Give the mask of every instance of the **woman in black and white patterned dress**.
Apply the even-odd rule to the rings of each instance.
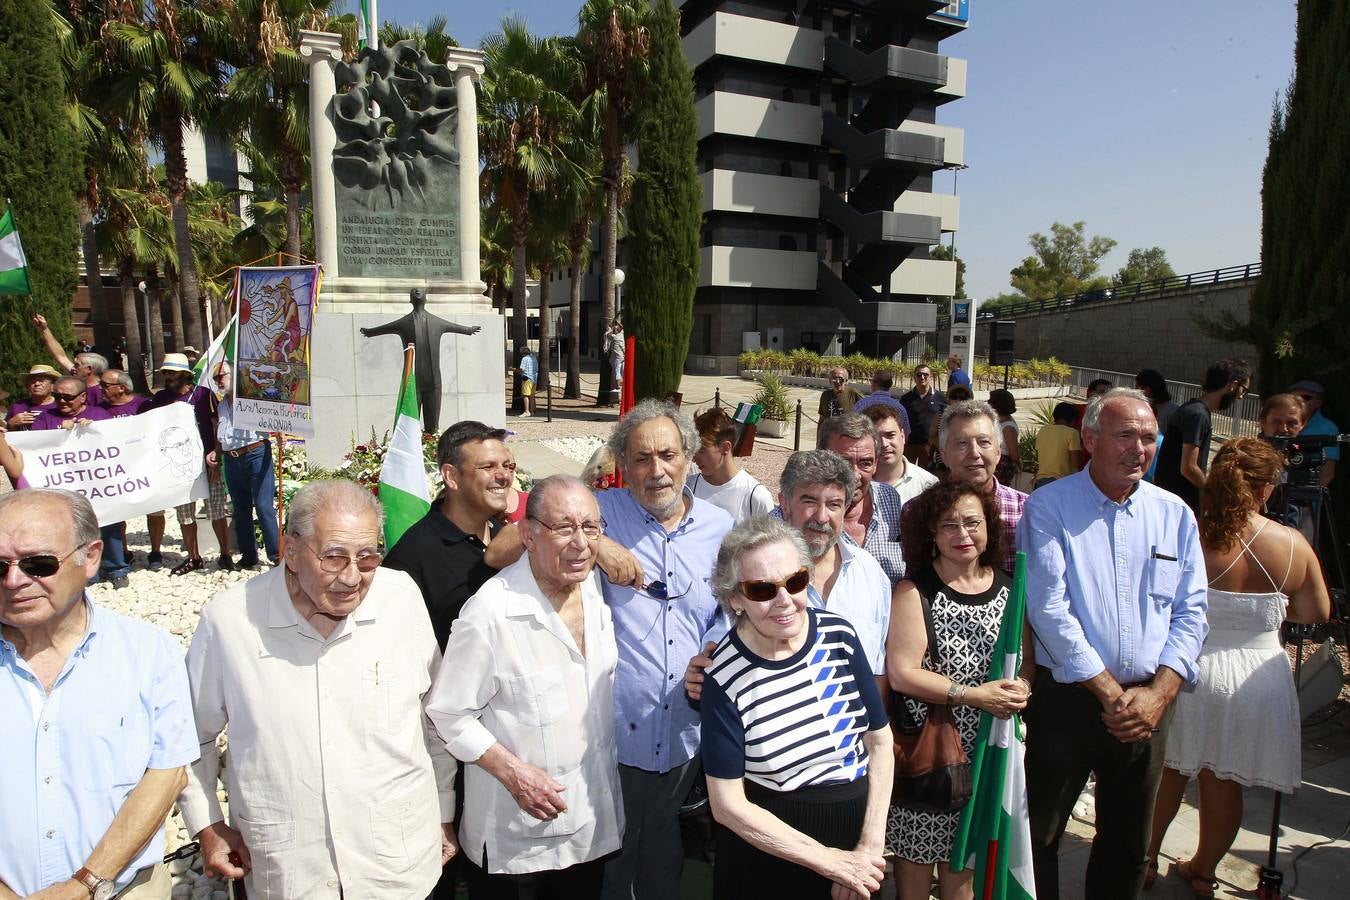
[[[1002,557],[1001,532],[995,499],[968,485],[945,482],[931,488],[906,505],[902,531],[909,580],[900,582],[895,589],[887,645],[887,674],[892,690],[903,694],[913,719],[922,724],[932,703],[950,703],[966,754],[972,753],[981,709],[1004,719],[1025,706],[1030,686],[1019,678],[985,682],[1010,589],[1009,577],[997,566]],[[936,813],[892,806],[888,820],[886,854],[896,858],[895,872],[900,900],[928,898],[935,864],[943,900],[961,900],[973,896],[972,870],[953,873],[948,864],[960,812]],[[928,632],[924,617],[925,600],[930,609],[940,662],[934,666],[928,652]]]

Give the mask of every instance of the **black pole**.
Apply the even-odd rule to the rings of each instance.
[[[1007,391],[1009,384],[1009,367],[1006,363],[1004,366],[1003,389]]]
[[[715,389],[714,404],[714,408],[720,409],[722,405],[720,395],[720,387]]]
[[[1280,900],[1282,895],[1283,873],[1276,867],[1282,800],[1282,792],[1274,791],[1267,860],[1266,865],[1260,867],[1257,891],[1258,900]],[[1306,625],[1296,624],[1293,626],[1297,635],[1297,649],[1294,670],[1294,679],[1297,690],[1301,685],[1301,671]]]
[[[802,402],[799,398],[796,402],[794,438],[794,452],[800,449],[801,426],[802,420]]]

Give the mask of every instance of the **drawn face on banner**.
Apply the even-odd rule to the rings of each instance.
[[[181,428],[175,426],[166,429],[160,434],[159,443],[160,449],[177,478],[184,479],[193,477],[197,468],[197,449],[189,434]]]

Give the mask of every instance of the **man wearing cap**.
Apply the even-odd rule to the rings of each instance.
[[[235,538],[240,555],[239,566],[251,569],[260,563],[254,526],[255,511],[268,558],[274,565],[279,558],[279,534],[275,498],[275,479],[270,438],[267,433],[236,428],[232,422],[231,382],[232,374],[228,363],[221,362],[214,376],[224,400],[217,407],[216,443],[206,457],[209,468],[223,465],[224,481],[233,505]],[[223,549],[229,545],[222,543],[221,568],[228,568],[229,554]]]
[[[1288,393],[1296,395],[1304,402],[1307,416],[1304,426],[1299,433],[1302,436],[1337,436],[1340,432],[1338,425],[1326,417],[1321,410],[1324,397],[1324,389],[1320,383],[1310,380],[1301,380],[1290,387]],[[1338,444],[1332,443],[1324,449],[1325,460],[1321,469],[1320,482],[1323,487],[1328,486],[1334,477],[1339,456]]]
[[[10,405],[6,416],[8,428],[14,430],[29,428],[36,417],[43,411],[55,407],[55,400],[51,397],[56,379],[61,376],[53,367],[43,364],[32,366],[25,377],[27,397]]]
[[[192,407],[204,453],[215,447],[215,396],[209,389],[194,385],[191,367],[185,355],[180,353],[167,353],[159,369],[164,381],[164,388],[153,395],[142,411],[160,408],[175,402],[187,403]],[[191,500],[175,508],[187,557],[184,562],[171,571],[173,575],[184,575],[204,568],[197,541],[196,502]],[[225,534],[225,487],[208,479],[211,489],[205,505],[217,535]],[[151,543],[149,566],[154,571],[162,566],[161,546],[165,527],[164,514],[147,516]],[[227,569],[232,567],[227,543],[221,546],[220,568]]]
[[[35,314],[33,320],[50,354],[62,371],[68,372],[81,380],[88,390],[87,403],[91,406],[98,406],[104,398],[100,382],[102,373],[110,367],[107,358],[97,353],[91,352],[77,353],[73,360],[65,354],[64,350],[51,331],[43,315]]]

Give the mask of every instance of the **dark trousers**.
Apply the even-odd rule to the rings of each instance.
[[[461,847],[460,852],[443,867],[442,874],[427,900],[455,900],[459,883],[464,885],[470,900],[489,900],[493,895],[484,868],[475,863],[466,847]],[[454,781],[456,802],[454,812],[454,820],[457,825],[462,821],[464,813],[465,783],[465,765],[460,765],[457,769]]]
[[[487,874],[486,879],[493,900],[595,900],[600,897],[605,870],[605,860],[603,858],[574,865],[564,869],[517,875],[499,874]]]
[[[1093,694],[1079,684],[1058,684],[1047,668],[1039,668],[1025,718],[1027,724],[1026,763],[1031,838],[1038,899],[1059,900],[1058,848],[1074,805],[1091,772],[1095,777],[1096,830],[1087,867],[1084,896],[1097,900],[1135,900],[1142,890],[1155,796],[1162,772],[1167,728],[1173,709],[1169,707],[1153,737],[1145,743],[1123,744],[1110,736],[1101,718],[1103,707]]]
[[[619,764],[619,771],[625,817],[625,831],[621,853],[606,864],[603,895],[608,900],[673,900],[677,899],[684,855],[678,812],[701,768],[696,759],[665,773],[655,773]]]

